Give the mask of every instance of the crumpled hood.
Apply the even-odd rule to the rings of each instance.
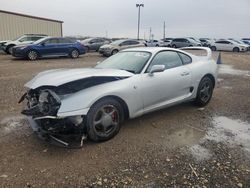
[[[94,77],[106,77],[104,76],[110,77],[114,76],[115,77],[129,77],[134,75],[134,74],[123,70],[113,69],[107,69],[87,68],[79,68],[75,69],[55,69],[42,72],[37,75],[31,80],[24,85],[30,89],[34,89],[43,86],[57,86],[73,81],[85,78]]]

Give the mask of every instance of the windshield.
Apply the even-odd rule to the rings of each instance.
[[[95,68],[99,68],[116,69],[125,70],[133,73],[138,74],[140,73],[147,62],[151,56],[151,53],[147,52],[132,51],[128,51],[126,52],[120,52],[113,56],[112,56],[96,66]]]

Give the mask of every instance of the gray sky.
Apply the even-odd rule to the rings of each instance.
[[[156,38],[162,38],[163,34],[163,22],[166,21],[166,37],[176,37],[187,36],[221,38],[225,38],[232,37],[236,38],[245,37],[250,37],[250,0],[69,0],[0,0],[0,9],[38,16],[61,20],[64,21],[63,28],[64,35],[101,36],[105,36],[105,31],[108,30],[108,37],[129,37],[136,38],[137,34],[137,20],[138,10],[135,5],[137,3],[144,3],[144,7],[141,11],[141,29],[140,36],[148,38],[149,34],[149,28],[152,27],[152,32]]]

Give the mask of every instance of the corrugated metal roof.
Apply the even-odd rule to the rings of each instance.
[[[15,15],[20,16],[31,18],[44,20],[49,21],[63,23],[63,21],[51,19],[45,18],[34,16],[24,14],[12,12],[3,10],[0,10],[0,12],[4,13],[11,14]]]

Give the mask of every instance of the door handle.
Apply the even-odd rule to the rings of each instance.
[[[189,72],[185,72],[181,73],[181,76],[186,76],[190,74]]]

